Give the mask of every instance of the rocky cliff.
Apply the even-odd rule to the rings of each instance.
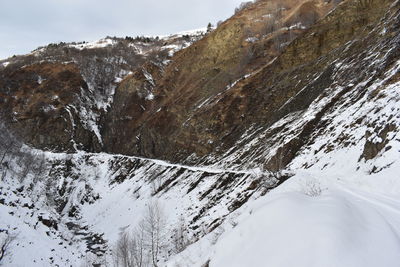
[[[291,225],[274,223],[273,219],[285,215],[281,222],[299,220],[299,231],[292,231],[289,237],[305,232],[312,245],[318,236],[308,232],[309,217],[319,230],[321,215],[300,207],[296,203],[307,203],[332,215],[323,218],[340,226],[336,236],[347,240],[349,232],[356,241],[372,233],[359,226],[366,224],[371,229],[387,229],[394,236],[400,233],[397,200],[400,190],[397,174],[400,169],[400,108],[400,2],[387,0],[303,1],[260,1],[248,5],[208,34],[177,35],[166,38],[108,38],[95,43],[61,44],[41,48],[28,55],[11,58],[0,62],[0,107],[4,124],[20,140],[18,152],[13,153],[16,141],[12,141],[13,146],[2,145],[0,193],[0,207],[6,215],[6,221],[25,229],[21,243],[32,251],[37,245],[26,242],[39,235],[44,248],[41,257],[31,256],[38,265],[78,265],[91,252],[94,258],[84,260],[87,264],[103,262],[115,251],[113,245],[123,231],[136,229],[145,208],[153,201],[161,202],[168,214],[167,242],[159,260],[167,266],[231,266],[241,266],[244,260],[257,259],[257,236],[264,233],[263,240],[272,249],[264,251],[271,266],[280,266],[274,260],[279,255],[291,267],[290,260],[276,251],[287,251],[286,243],[273,238],[275,230],[282,238]],[[178,249],[171,247],[179,225],[186,229],[186,245]],[[244,237],[254,252],[242,250],[231,242]],[[331,255],[326,256],[301,266],[323,266]],[[397,257],[379,250],[379,253],[366,253],[383,260]],[[366,215],[370,207],[385,222],[380,224]],[[361,258],[355,252],[347,258],[336,257],[353,263]],[[357,224],[352,231],[344,232],[349,222]],[[323,239],[318,247],[331,248]],[[15,230],[0,222],[0,229]],[[253,223],[253,218],[263,222],[262,226]],[[243,252],[246,257],[233,258]],[[225,253],[228,246],[235,252]],[[372,206],[359,207],[361,202]],[[368,243],[360,242],[354,249]],[[285,203],[275,209],[275,203]],[[265,261],[253,261],[257,266]],[[253,234],[247,229],[258,229]]]
[[[8,97],[5,113],[19,131],[23,128],[28,130],[23,135],[27,142],[37,147],[59,151],[79,149],[155,157],[176,161],[185,159],[190,155],[203,156],[215,149],[221,134],[226,135],[228,130],[216,132],[200,121],[209,118],[203,112],[206,106],[210,107],[209,100],[223,94],[240,80],[257,72],[282,52],[289,43],[332,9],[336,5],[322,1],[279,1],[275,2],[257,1],[223,23],[204,38],[200,35],[179,35],[161,39],[105,39],[95,43],[59,44],[37,49],[30,55],[10,59],[2,71],[4,92]],[[59,90],[68,98],[51,100],[41,103],[35,103],[35,111],[53,109],[45,114],[50,120],[42,119],[33,126],[33,122],[18,117],[20,111],[9,108],[15,106],[13,99],[19,90],[28,91],[24,87],[39,87],[45,92]],[[59,82],[57,77],[43,76],[41,63],[50,62],[61,67],[75,64],[75,77],[71,79],[71,84],[50,84]],[[55,125],[51,135],[42,135],[39,129],[47,129]],[[225,119],[212,122],[222,128],[226,124]],[[81,84],[72,84],[73,79],[82,79]],[[27,70],[26,76],[16,73]],[[233,127],[239,127],[240,122],[235,122]],[[189,44],[201,38],[190,47]],[[187,46],[181,52],[173,53]],[[53,102],[61,101],[61,105]],[[36,114],[30,118],[35,120]],[[31,80],[25,80],[29,75]],[[56,92],[52,92],[56,98]]]

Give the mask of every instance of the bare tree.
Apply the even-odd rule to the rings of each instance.
[[[132,242],[131,238],[128,233],[124,231],[124,232],[121,233],[116,245],[114,255],[114,262],[115,266],[130,267],[131,265],[130,253],[131,245],[130,243]]]
[[[46,171],[47,167],[47,162],[44,153],[42,153],[34,155],[35,159],[35,162],[33,168],[33,178],[32,183],[35,184],[43,177]]]
[[[14,149],[18,147],[17,141],[13,138],[8,136],[5,136],[4,133],[1,137],[1,141],[2,141],[0,144],[2,152],[2,154],[0,160],[0,164],[4,164],[3,163],[7,155],[9,155]]]
[[[10,131],[4,124],[0,122],[0,168],[2,171],[1,181],[2,179],[3,181],[5,177],[9,168],[9,160],[17,155],[20,151],[22,144]],[[0,119],[1,121],[1,117],[0,115]]]
[[[145,240],[144,229],[139,227],[131,235],[129,232],[125,231],[121,233],[119,238],[115,246],[113,255],[114,261],[114,266],[119,267],[141,267],[145,266]]]
[[[119,238],[116,243],[113,252],[113,256],[114,266],[119,267],[133,267],[158,266],[159,256],[162,249],[164,249],[166,244],[164,240],[166,232],[166,221],[162,210],[158,202],[150,202],[147,206],[143,219],[139,223],[137,228],[131,233],[125,231],[121,233]]]
[[[213,29],[213,25],[210,23],[212,22],[208,23],[207,28],[207,33],[210,33]]]
[[[35,156],[32,154],[28,152],[22,154],[18,162],[21,167],[21,169],[17,177],[19,182],[22,183],[30,172],[32,171],[35,163]]]
[[[173,244],[175,253],[177,253],[181,252],[191,243],[189,237],[187,229],[186,219],[182,216],[181,216],[178,223],[176,227],[173,231]]]
[[[7,230],[2,230],[4,231],[0,232],[0,266],[2,262],[2,261],[6,255],[8,255],[10,252],[10,246],[12,243],[16,238],[16,236],[14,235],[9,234]]]
[[[143,219],[139,224],[139,228],[143,230],[145,238],[146,245],[150,253],[151,261],[153,266],[158,266],[157,262],[158,263],[160,251],[165,245],[163,238],[165,237],[166,226],[166,222],[164,213],[161,207],[157,201],[153,201],[147,205],[147,209],[145,215]]]
[[[133,239],[131,243],[131,257],[134,261],[134,267],[140,267],[144,266],[145,244],[145,240],[144,229],[139,228],[137,229],[136,229],[133,235]]]

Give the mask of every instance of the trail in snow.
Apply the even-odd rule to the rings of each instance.
[[[264,172],[259,168],[244,170],[224,169],[220,168],[216,168],[212,166],[207,167],[205,166],[199,166],[201,167],[185,165],[170,163],[166,161],[155,159],[141,157],[133,156],[128,156],[120,154],[93,153],[89,153],[81,151],[78,153],[83,153],[89,156],[93,156],[97,155],[100,156],[102,155],[107,158],[118,157],[129,159],[135,159],[147,162],[150,162],[160,166],[181,168],[196,172],[206,172],[216,174],[223,173],[246,174],[258,174],[263,173],[268,174],[268,172]],[[53,154],[55,153],[50,153]]]
[[[251,205],[252,216],[243,217],[236,228],[221,237],[215,248],[210,265],[219,267],[252,266],[296,266],[300,267],[337,266],[355,267],[362,266],[366,267],[371,266],[397,266],[400,261],[400,201],[383,196],[350,190],[334,189],[326,192],[316,197],[311,197],[299,192],[289,192],[274,194]]]
[[[289,266],[304,267],[334,267],[338,266],[355,267],[399,266],[400,258],[400,192],[397,185],[399,167],[397,163],[377,174],[369,175],[363,172],[351,172],[345,168],[337,166],[329,170],[316,170],[312,168],[306,171],[297,171],[296,175],[264,196],[247,203],[235,214],[231,214],[223,225],[186,249],[183,253],[170,259],[167,266],[201,266],[208,261],[210,267],[260,266],[277,267]]]

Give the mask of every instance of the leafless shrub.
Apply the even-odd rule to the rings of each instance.
[[[0,233],[0,265],[2,265],[2,261],[6,255],[10,254],[10,246],[14,241],[16,239],[16,235],[9,234],[7,230],[1,230]]]
[[[303,189],[304,193],[309,196],[313,197],[317,197],[317,196],[321,195],[321,194],[323,190],[320,183],[316,180],[314,179],[312,180],[307,180]]]
[[[0,123],[0,168],[2,171],[1,180],[4,180],[5,177],[9,168],[9,161],[13,158],[17,156],[21,150],[22,144],[6,126],[1,122]],[[2,116],[0,116],[0,121],[2,118]]]
[[[234,229],[238,224],[238,222],[232,218],[231,219],[230,217],[229,222]]]
[[[225,230],[222,226],[218,226],[217,228],[213,230],[212,235],[211,244],[215,245],[218,241],[218,240],[220,237],[225,231]]]
[[[238,6],[240,7],[235,8],[235,14],[236,14],[252,5],[253,2],[251,1],[247,1],[249,2],[243,2]]]
[[[173,231],[173,245],[174,251],[175,253],[179,253],[185,249],[191,242],[189,238],[188,232],[188,228],[184,217],[182,216],[181,216],[178,223],[177,223],[176,227]]]
[[[85,256],[80,266],[81,267],[105,267],[109,266],[107,259],[107,258],[105,255],[101,256],[88,252]]]
[[[17,178],[20,183],[22,183],[30,172],[31,172],[34,164],[34,160],[35,160],[33,155],[29,153],[25,153],[23,154],[22,154],[18,161],[18,165],[22,167],[21,168],[17,175]]]
[[[367,8],[372,4],[374,0],[357,0],[358,6],[363,9]]]
[[[28,175],[32,175],[32,183],[36,183],[37,182],[41,179],[45,172],[46,166],[46,160],[44,156],[44,154],[34,153],[27,151],[23,152],[22,152],[18,161],[19,166],[21,166],[21,170],[18,172],[17,177],[20,183],[21,183],[25,180]]]
[[[46,160],[43,153],[33,153],[22,148],[24,144],[2,123],[0,123],[0,160],[1,180],[4,180],[10,168],[11,161],[15,161],[20,168],[19,171],[15,173],[17,178],[19,182],[23,182],[30,173],[33,177],[32,183],[36,183],[44,174],[46,167]]]

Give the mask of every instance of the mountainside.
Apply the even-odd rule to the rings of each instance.
[[[181,49],[186,47],[203,36],[205,31],[199,30],[186,34],[179,34],[161,38],[157,37],[115,38],[108,37],[99,41],[90,43],[85,42],[68,44],[64,43],[50,45],[34,50],[31,54],[9,58],[0,64],[0,78],[2,115],[7,123],[12,125],[24,141],[36,147],[58,151],[74,151],[81,149],[88,151],[101,151],[104,146],[102,135],[103,121],[106,113],[113,101],[118,101],[118,95],[114,96],[116,88],[126,76],[133,75],[134,71],[144,83],[148,83],[146,69],[142,66],[146,63],[160,71],[167,65],[172,55]],[[143,87],[141,102],[149,102],[152,91],[152,86],[150,82]]]
[[[400,2],[389,0],[301,1],[259,1],[242,6],[232,17],[209,32],[184,33],[162,38],[109,38],[90,43],[48,45],[29,54],[0,61],[0,103],[1,119],[0,243],[9,245],[0,255],[0,262],[10,266],[141,266],[195,266],[397,266],[400,259],[400,202],[400,160]],[[156,239],[148,239],[150,221],[155,219],[157,223]]]

